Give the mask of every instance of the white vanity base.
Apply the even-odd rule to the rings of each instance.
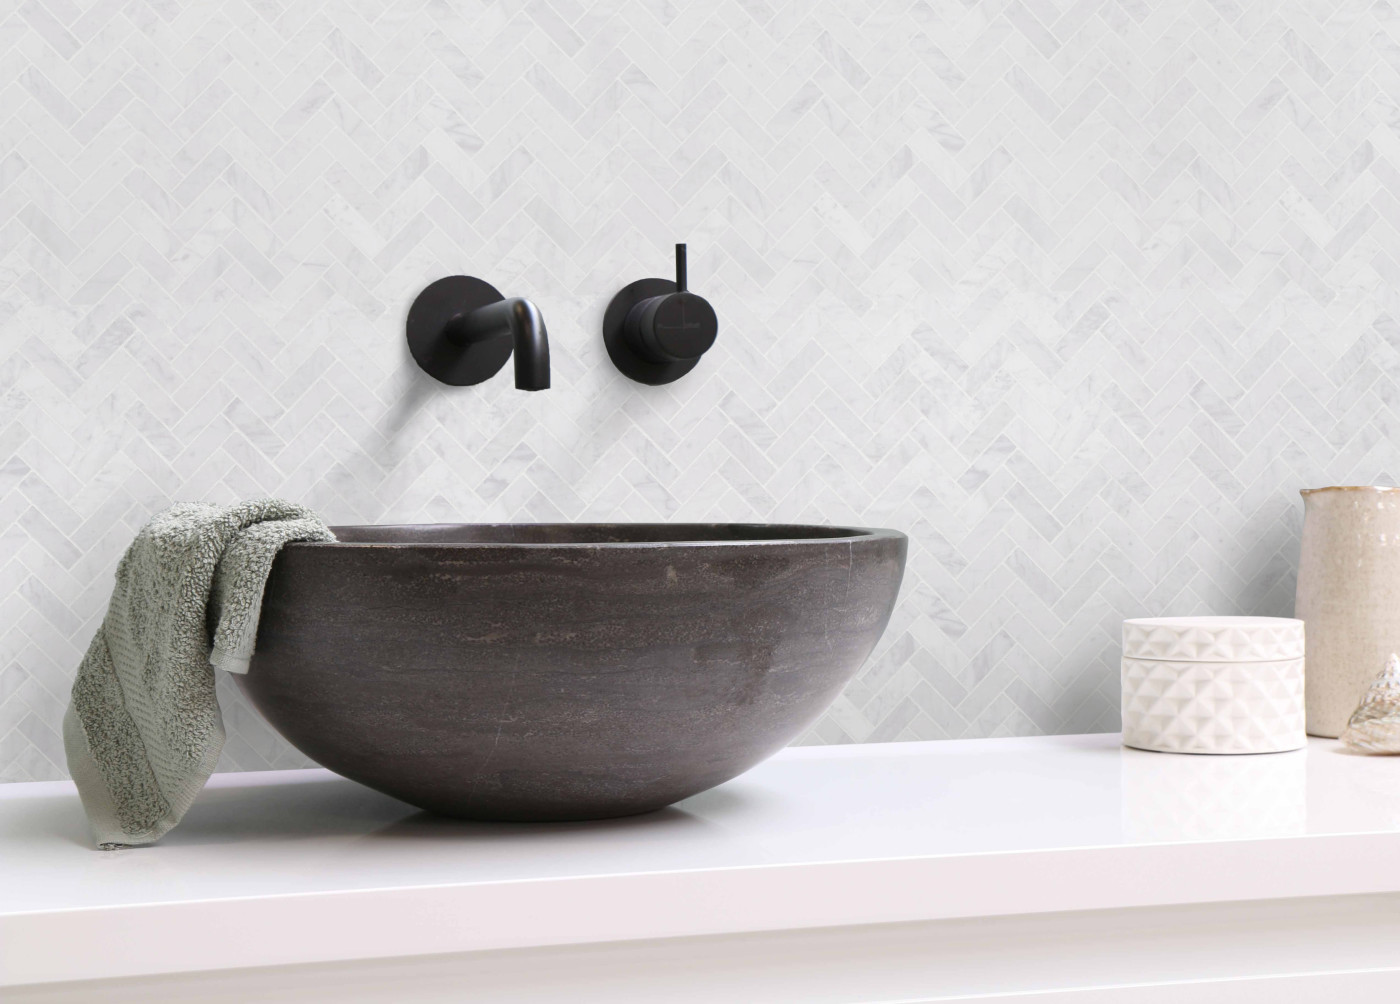
[[[1283,1004],[1287,1002],[1344,1000],[1347,992],[1365,992],[1382,1001],[1400,995],[1400,897],[1389,895],[1080,912],[697,937],[270,967],[11,988],[3,995],[8,1004],[62,1004],[97,1001],[114,1004],[336,1001],[345,1004],[398,1001],[602,1004],[732,1002],[791,1004],[916,1001],[1051,1002],[1058,1004]]]
[[[877,1002],[945,1000],[1091,1002],[1279,1002],[1340,999],[1347,991],[1400,1000],[1400,759],[1349,757],[1332,741],[1313,740],[1306,751],[1257,757],[1195,757],[1121,750],[1114,735],[793,749],[724,787],[652,816],[597,824],[490,826],[440,821],[317,770],[219,776],[183,825],[158,847],[102,854],[90,848],[70,784],[0,786],[0,996],[9,1004],[78,1001],[264,1001]]]

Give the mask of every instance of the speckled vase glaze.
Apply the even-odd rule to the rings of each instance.
[[[1305,512],[1294,615],[1306,622],[1305,691],[1307,731],[1314,736],[1338,737],[1389,653],[1400,650],[1400,488],[1369,486],[1347,486],[1302,490]]]

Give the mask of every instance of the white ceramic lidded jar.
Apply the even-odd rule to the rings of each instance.
[[[1304,697],[1304,623],[1299,619],[1244,616],[1134,618],[1123,621],[1122,720],[1124,746],[1157,751],[1211,754],[1246,754],[1297,750],[1306,744]]]

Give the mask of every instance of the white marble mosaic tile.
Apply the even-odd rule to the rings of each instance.
[[[902,528],[913,538],[905,590],[883,644],[806,741],[871,741],[1116,729],[1119,620],[1127,615],[1291,612],[1301,486],[1392,481],[1400,466],[1400,342],[1395,284],[1400,275],[1400,16],[1391,2],[1027,0],[425,3],[18,0],[0,5],[0,779],[63,777],[58,728],[72,674],[105,606],[114,564],[137,526],[168,501],[275,494],[316,505],[331,522],[560,519],[845,521]],[[437,387],[408,362],[401,329],[408,302],[428,280],[465,271],[539,303],[550,328],[554,389],[518,393],[506,373],[476,390]],[[691,285],[717,308],[720,340],[690,377],[663,389],[634,385],[610,367],[598,332],[604,304],[624,282],[667,273],[672,242],[689,240]],[[230,687],[225,769],[301,765]]]

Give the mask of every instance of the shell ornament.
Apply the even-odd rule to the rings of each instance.
[[[1361,752],[1379,754],[1400,754],[1400,655],[1392,653],[1379,676],[1372,682],[1339,738],[1348,746]]]

